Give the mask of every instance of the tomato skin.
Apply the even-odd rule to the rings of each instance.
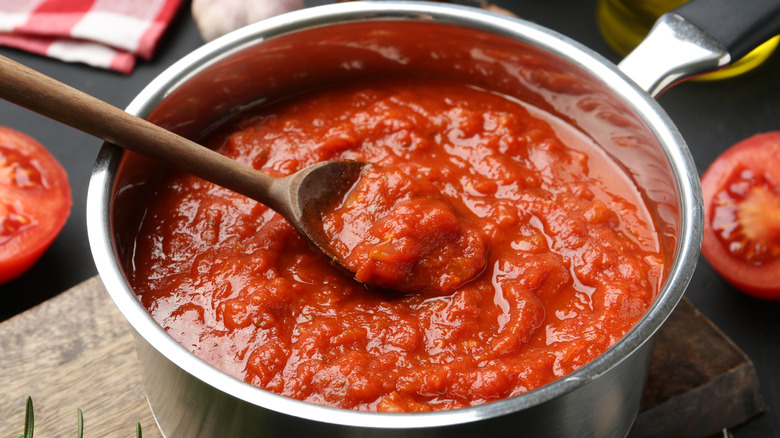
[[[733,286],[747,294],[762,299],[780,299],[780,132],[772,132],[753,136],[734,145],[717,158],[701,177],[704,200],[705,221],[703,237],[702,254],[718,273]]]
[[[71,191],[66,172],[51,154],[39,143],[31,137],[10,128],[0,126],[0,284],[4,284],[14,279],[26,271],[36,262],[55,239],[67,221],[72,204]]]

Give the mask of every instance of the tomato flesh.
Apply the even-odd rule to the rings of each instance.
[[[12,280],[31,267],[51,244],[65,224],[71,208],[71,192],[65,171],[52,155],[39,143],[30,137],[10,128],[0,127],[0,285]]]
[[[705,212],[703,255],[721,276],[740,290],[759,298],[780,299],[780,131],[754,136],[735,145],[719,157],[715,161],[702,177]]]

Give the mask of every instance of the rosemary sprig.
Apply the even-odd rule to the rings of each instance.
[[[25,421],[24,430],[23,434],[19,434],[10,436],[9,438],[33,438],[34,421],[34,417],[32,400],[29,395],[26,402]]]
[[[24,438],[33,438],[34,422],[34,416],[32,399],[29,395],[26,401],[25,418]]]
[[[29,395],[26,403],[24,433],[13,435],[7,438],[33,438],[34,422],[34,413],[32,399]],[[83,414],[80,408],[77,411],[77,438],[83,438],[84,425]],[[136,438],[142,438],[142,429],[139,421],[136,425]]]
[[[77,436],[78,438],[82,438],[83,436],[83,414],[80,408],[78,408],[77,411]]]

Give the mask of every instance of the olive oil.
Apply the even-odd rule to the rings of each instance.
[[[607,43],[611,48],[621,55],[626,55],[641,42],[652,27],[658,17],[667,12],[683,4],[689,0],[599,0],[597,12],[597,21],[600,32]],[[780,41],[780,36],[775,36],[740,59],[727,68],[698,78],[700,80],[717,80],[735,76],[748,71],[759,65],[769,57],[778,45]]]

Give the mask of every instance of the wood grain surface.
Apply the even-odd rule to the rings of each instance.
[[[682,300],[656,335],[656,342],[639,413],[629,438],[705,437],[719,434],[723,429],[739,425],[764,410],[764,404],[756,371],[751,360],[722,332],[687,300]]]
[[[75,437],[77,429],[77,408],[83,412],[85,438],[104,437],[135,437],[136,423],[141,422],[144,438],[161,438],[144,395],[140,371],[130,327],[109,297],[98,277],[94,277],[66,292],[0,324],[0,422],[0,438],[23,432],[26,398],[32,396],[35,416],[35,438]]]
[[[129,324],[113,304],[97,276],[40,305],[0,324],[0,438],[23,432],[26,398],[33,397],[36,438],[76,436],[77,408],[82,410],[85,424],[84,437],[135,437],[135,424],[141,422],[144,438],[161,438],[145,398],[140,369]],[[748,420],[763,409],[759,383],[752,363],[729,339],[684,299],[658,333],[641,410],[630,437],[705,437]]]

